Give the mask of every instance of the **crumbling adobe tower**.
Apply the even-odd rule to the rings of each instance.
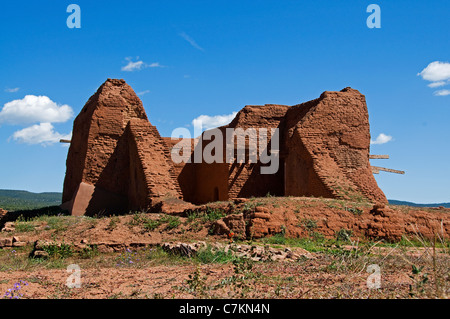
[[[92,214],[102,211],[115,212],[121,212],[140,207],[149,207],[157,200],[166,196],[181,196],[173,171],[173,167],[167,147],[156,129],[148,120],[141,101],[130,86],[122,80],[108,79],[88,101],[74,122],[73,134],[67,160],[67,167],[63,195],[63,205],[71,211],[73,215]]]
[[[386,198],[374,179],[369,161],[370,131],[367,108],[364,95],[353,89],[346,88],[338,92],[325,92],[317,99],[294,106],[279,105],[245,106],[230,124],[219,128],[222,132],[228,128],[271,128],[280,130],[279,169],[275,174],[260,174],[261,163],[238,162],[228,163],[225,158],[221,163],[172,163],[170,150],[178,141],[161,137],[155,127],[149,122],[141,101],[124,80],[108,79],[88,101],[75,120],[72,139],[67,160],[67,169],[64,183],[63,204],[73,215],[94,214],[101,211],[114,212],[125,212],[129,210],[148,209],[167,198],[179,198],[197,204],[240,197],[263,196],[268,193],[280,196],[309,196],[350,199],[364,199],[374,202],[388,203]],[[194,140],[183,141],[195,145]],[[206,148],[208,142],[200,144]]]

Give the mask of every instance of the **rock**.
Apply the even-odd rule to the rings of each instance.
[[[13,242],[12,239],[13,238],[1,238],[0,241],[0,247],[12,247]]]
[[[229,231],[234,233],[234,237],[238,237],[245,238],[246,236],[246,227],[244,218],[243,214],[232,214],[222,218],[222,219],[225,224],[229,230]]]
[[[250,215],[251,218],[260,218],[266,220],[270,220],[271,215],[269,213],[259,212],[255,212]]]
[[[33,257],[36,258],[41,258],[45,259],[49,257],[49,256],[48,252],[41,250],[35,250],[33,253]]]
[[[191,257],[195,254],[200,250],[206,248],[207,246],[206,242],[202,241],[198,241],[200,242],[192,243],[163,243],[161,246],[162,249],[170,253],[184,256]]]
[[[15,231],[15,223],[13,222],[6,222],[2,230],[2,232],[11,232]]]
[[[270,216],[270,210],[268,208],[261,206],[257,206],[255,209],[255,214],[258,213],[269,214]]]
[[[34,245],[34,249],[37,250],[43,250],[44,247],[49,245],[52,244],[43,240],[38,240],[36,241],[35,241]]]
[[[98,252],[103,253],[110,253],[114,252],[114,248],[109,245],[103,244],[99,244],[97,247]]]
[[[230,233],[230,229],[226,224],[223,219],[220,219],[216,221],[213,226],[213,233],[219,235],[225,234],[229,234]]]

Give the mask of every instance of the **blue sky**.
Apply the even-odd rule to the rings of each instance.
[[[382,133],[393,138],[389,142],[371,145],[372,154],[390,154],[390,160],[373,160],[372,164],[406,171],[405,175],[382,173],[375,177],[388,198],[424,203],[450,201],[449,137],[450,95],[445,95],[450,88],[450,76],[446,77],[446,63],[450,62],[450,4],[447,0],[423,1],[365,1],[361,0],[331,1],[89,1],[82,0],[61,1],[9,1],[1,4],[0,27],[0,189],[22,189],[37,192],[62,190],[68,148],[53,142],[71,132],[74,118],[88,99],[107,78],[123,78],[139,93],[150,120],[164,136],[170,136],[173,129],[190,125],[200,115],[226,115],[239,110],[247,104],[265,104],[274,103],[292,105],[316,98],[325,90],[334,91],[350,86],[365,94],[368,105],[373,140]],[[49,114],[24,111],[15,118],[5,110],[6,105],[13,111],[24,104],[26,95],[36,96],[36,103],[45,103],[57,111],[51,119],[46,119]],[[71,29],[66,26],[67,6],[73,2],[81,7],[81,29]],[[366,7],[373,2],[381,7],[381,29],[368,29]],[[440,69],[417,75],[433,62],[438,62]],[[38,131],[47,142],[29,137]],[[435,80],[425,80],[428,74]]]

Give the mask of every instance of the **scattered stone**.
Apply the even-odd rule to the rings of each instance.
[[[35,258],[41,258],[45,259],[49,257],[49,256],[48,252],[41,250],[35,250],[32,255]]]
[[[5,232],[11,232],[15,231],[15,223],[13,222],[6,222],[2,230],[0,231]]]
[[[206,242],[202,241],[200,241],[196,243],[165,243],[161,245],[162,249],[173,254],[184,256],[191,257],[195,254],[201,249],[203,249],[207,247],[207,246]]]
[[[0,248],[5,247],[12,247],[13,241],[12,243],[12,238],[4,238],[0,239]]]
[[[219,235],[228,234],[230,233],[230,229],[226,224],[223,219],[220,219],[216,221],[213,226],[213,233]]]
[[[252,245],[240,245],[232,244],[224,245],[220,243],[215,243],[213,246],[217,249],[221,249],[226,253],[230,252],[234,255],[242,258],[246,258],[250,259],[254,261],[265,261],[269,260],[278,261],[284,260],[289,261],[293,261],[305,259],[314,259],[315,257],[313,254],[301,248],[275,248],[266,246]]]

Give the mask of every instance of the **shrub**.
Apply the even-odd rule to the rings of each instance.
[[[343,241],[345,242],[350,241],[351,237],[353,232],[350,230],[344,229],[340,229],[340,230],[336,232],[336,240],[339,241]]]
[[[68,244],[63,243],[59,244],[53,244],[45,245],[42,249],[48,253],[50,257],[59,258],[63,259],[69,257],[73,256],[74,251],[72,246]]]

